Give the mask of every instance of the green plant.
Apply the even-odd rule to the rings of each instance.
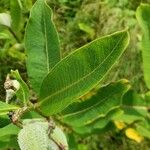
[[[61,55],[58,36],[52,20],[52,12],[47,3],[42,0],[37,0],[31,11],[25,35],[25,47],[27,55],[27,71],[32,91],[36,94],[34,100],[28,86],[22,79],[18,71],[13,71],[7,76],[5,84],[6,94],[6,103],[1,101],[0,106],[0,114],[4,116],[0,118],[3,123],[0,134],[1,142],[5,147],[8,139],[12,142],[17,135],[20,148],[23,149],[68,149],[65,137],[62,131],[54,123],[65,127],[78,133],[90,134],[98,130],[100,131],[105,129],[112,119],[112,118],[118,114],[123,112],[117,109],[120,107],[122,96],[126,93],[130,86],[126,80],[122,80],[115,83],[111,83],[99,89],[95,89],[93,94],[87,97],[88,100],[81,101],[80,98],[94,88],[95,88],[112,67],[119,58],[127,46],[129,41],[129,36],[126,30],[122,31],[97,39],[86,45],[76,50],[63,59]],[[9,124],[7,115],[8,114],[13,124]],[[33,139],[32,144],[31,142],[29,138]],[[26,119],[30,117],[30,121]],[[15,148],[19,148],[17,144]],[[15,23],[18,24],[17,20]],[[38,117],[39,119],[34,119]]]
[[[58,35],[52,19],[52,12],[47,2],[41,0],[37,0],[31,10],[29,19],[25,33],[25,48],[27,56],[26,65],[29,82],[24,82],[17,70],[11,71],[6,78],[5,84],[6,96],[5,102],[1,98],[0,105],[0,149],[9,148],[33,150],[50,149],[55,150],[68,149],[87,149],[82,144],[77,147],[75,137],[78,135],[82,137],[87,137],[88,135],[104,133],[116,129],[114,124],[130,138],[138,142],[142,141],[144,137],[150,138],[149,134],[150,124],[149,108],[150,102],[150,95],[148,90],[146,93],[139,94],[133,90],[129,82],[124,79],[105,85],[100,85],[101,81],[120,57],[129,43],[129,36],[126,30],[115,33],[95,40],[74,51],[64,58],[61,53]],[[149,22],[150,6],[147,4],[143,4],[138,7],[136,16],[143,30],[142,46],[143,61],[145,81],[149,87],[149,38]],[[16,27],[22,28],[23,2],[15,0],[11,2],[12,11],[11,14],[12,24],[6,27],[9,32],[3,31],[2,37],[8,38],[7,34],[13,34],[12,43],[21,42],[22,38]],[[94,38],[94,30],[83,23],[79,23],[79,29],[90,35],[91,40]],[[19,6],[17,13],[12,10]],[[8,25],[1,22],[4,26]],[[0,14],[5,16],[9,14]],[[64,130],[67,136],[64,135]],[[65,1],[60,3],[67,3]],[[24,54],[22,52],[24,60]]]

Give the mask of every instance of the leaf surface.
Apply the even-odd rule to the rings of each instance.
[[[0,115],[4,115],[8,113],[10,111],[19,109],[19,107],[14,105],[8,104],[4,102],[0,101]]]
[[[2,139],[3,136],[12,135],[17,135],[20,130],[18,127],[12,124],[10,124],[2,128],[0,128],[0,138]]]
[[[52,14],[51,10],[44,0],[37,0],[33,6],[31,10],[29,21],[26,28],[25,41],[25,45],[27,56],[27,70],[30,81],[34,90],[39,94],[39,90],[41,86],[41,84],[44,78],[55,64],[60,61],[60,52],[58,36],[52,20]]]
[[[140,26],[141,26],[143,33],[142,44],[141,42],[142,47],[142,51],[143,63],[144,75],[145,81],[149,89],[150,87],[150,5],[148,4],[142,4],[137,8],[136,15],[136,16]]]
[[[126,93],[125,94],[123,98],[121,107],[120,108],[125,112],[121,115],[116,117],[115,120],[124,121],[122,122],[130,123],[128,124],[135,122],[133,121],[141,120],[145,120],[143,119],[149,115],[148,110],[148,104],[146,100],[140,95],[135,92],[135,91],[131,89],[132,90],[130,90]]]
[[[49,115],[56,114],[75,101],[80,97],[85,94],[99,83],[114,64],[119,58],[127,46],[129,41],[129,36],[127,31],[122,31],[97,39],[86,45],[78,49],[69,55],[57,64],[50,72],[45,78],[42,84],[40,92],[40,101],[37,106],[39,106],[41,110],[44,114]]]
[[[65,123],[67,123],[72,126],[85,126],[85,125],[98,119],[99,118],[104,117],[112,110],[120,107],[122,102],[122,98],[123,96],[127,91],[130,87],[129,83],[125,80],[121,80],[121,81],[114,83],[112,83],[99,89],[97,93],[88,100],[86,100],[82,102],[78,102],[74,103],[67,108],[67,109],[62,112],[62,118]],[[106,120],[108,120],[107,118]]]

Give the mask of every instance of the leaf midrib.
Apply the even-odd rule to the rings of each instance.
[[[96,72],[94,71],[98,69],[97,68],[101,67],[104,62],[110,57],[108,56],[112,56],[111,55],[115,50],[116,48],[119,44],[125,35],[126,34],[122,35],[123,36],[119,39],[121,40],[118,40],[118,41],[114,47],[109,55],[92,71],[80,79],[75,82],[73,82],[73,83],[69,85],[54,93],[49,96],[48,96],[41,101],[40,104],[41,104],[48,99],[52,98],[53,97],[59,93],[59,94],[71,87],[83,80],[89,76],[94,72]]]
[[[43,12],[44,16],[43,18],[44,26],[44,33],[45,39],[45,43],[46,47],[45,45],[46,58],[46,62],[47,66],[46,64],[47,72],[47,74],[50,70],[49,60],[48,57],[49,59],[48,46],[48,39],[47,41],[48,37],[47,39],[46,29],[47,30],[46,26],[45,15],[45,10],[46,12],[45,8]],[[48,14],[49,16],[49,13]],[[50,17],[51,17],[51,16],[50,15]]]

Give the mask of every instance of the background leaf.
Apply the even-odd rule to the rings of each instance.
[[[4,115],[8,113],[10,111],[19,109],[19,107],[14,105],[11,105],[4,102],[0,101],[0,115]]]
[[[33,6],[31,10],[30,16],[28,24],[26,28],[25,41],[25,45],[27,56],[27,70],[29,78],[33,88],[37,93],[38,94],[42,82],[44,78],[49,72],[54,65],[60,60],[60,54],[58,36],[52,20],[52,14],[51,10],[44,0],[37,0]]]
[[[22,4],[20,0],[11,0],[10,3],[10,9],[11,17],[12,21],[11,26],[14,31],[19,31],[20,27],[21,27],[22,15]]]
[[[143,32],[142,44],[142,48],[143,64],[144,74],[146,85],[147,83],[148,88],[150,88],[150,63],[149,65],[150,61],[150,5],[148,4],[142,4],[137,8],[136,15],[137,19],[141,27]]]
[[[149,112],[148,114],[148,106],[147,101],[133,90],[129,90],[124,96],[122,102],[121,109],[125,112],[121,115],[116,117],[115,119],[121,121],[125,122],[129,124],[135,122],[133,121],[144,120],[144,118],[148,116]]]
[[[127,31],[123,31],[101,38],[97,39],[90,43],[78,49],[58,63],[47,76],[44,80],[41,87],[40,96],[40,103],[38,104],[43,113],[47,115],[51,115],[59,112],[69,105],[75,101],[80,97],[85,94],[95,86],[102,80],[104,76],[111,68],[121,55],[127,46],[129,41],[129,36]]]

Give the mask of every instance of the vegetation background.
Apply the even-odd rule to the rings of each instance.
[[[123,78],[128,79],[135,90],[140,93],[147,91],[144,81],[143,77],[142,66],[142,59],[140,46],[141,36],[142,38],[141,30],[139,26],[135,17],[135,11],[141,2],[150,3],[150,0],[50,0],[49,3],[54,13],[54,21],[59,34],[61,46],[62,54],[65,56],[71,51],[91,41],[96,38],[128,27],[130,32],[131,38],[130,44],[118,63],[111,71],[109,75],[105,78],[103,82],[106,83],[110,81],[116,81]],[[25,63],[25,55],[23,45],[23,39],[25,30],[25,26],[29,16],[29,11],[35,0],[22,0],[23,4],[23,15],[21,18],[22,22],[16,31],[7,30],[0,26],[0,99],[4,99],[5,95],[5,91],[3,87],[4,82],[6,76],[10,69],[14,69],[18,68],[22,76],[25,81],[27,80],[26,76]],[[84,139],[77,136],[78,146],[79,150],[95,150],[100,149],[105,150],[109,149],[114,150],[139,150],[143,149],[146,150],[150,149],[150,140],[146,139],[141,143],[138,143],[127,138],[122,131],[116,129],[116,131],[109,132],[102,135],[94,135]],[[13,13],[11,6],[10,0],[0,0],[0,13],[7,12],[9,11]]]

